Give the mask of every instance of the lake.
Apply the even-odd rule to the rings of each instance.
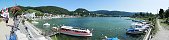
[[[39,24],[35,24],[35,26],[38,26],[36,27],[44,30],[46,30],[44,29],[48,30],[52,27],[54,26],[63,25],[63,24],[67,26],[71,26],[83,28],[87,28],[91,30],[92,28],[93,30],[93,36],[91,37],[78,37],[72,36],[61,34],[56,35],[56,38],[59,40],[103,40],[101,39],[105,36],[110,37],[117,37],[121,40],[142,40],[143,36],[144,35],[133,35],[135,36],[131,35],[126,35],[126,29],[129,28],[130,28],[132,21],[130,20],[125,20],[130,18],[129,17],[83,17],[79,18],[60,18],[45,20],[38,20]],[[46,21],[47,22],[52,25],[51,26],[50,28],[44,28],[43,25]],[[54,35],[52,38],[55,39]]]

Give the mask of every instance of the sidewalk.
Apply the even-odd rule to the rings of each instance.
[[[28,27],[28,31],[29,31],[31,36],[37,40],[47,40],[49,39],[45,38],[45,36],[41,35],[41,31],[38,29],[33,25],[27,21],[25,21],[25,25]]]
[[[154,37],[155,38],[150,39],[153,40],[169,40],[169,30],[166,29],[160,25],[159,20],[160,19],[157,19],[157,23],[159,30]]]
[[[7,40],[6,37],[10,35],[11,27],[7,26],[9,27],[7,27],[5,22],[3,21],[1,21],[0,24],[0,38],[1,36],[0,40]],[[9,19],[9,21],[8,25],[13,25],[13,21],[10,17]]]

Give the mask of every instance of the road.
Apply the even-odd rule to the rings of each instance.
[[[150,40],[169,40],[169,30],[166,29],[160,25],[159,19],[157,19],[157,22],[156,20],[158,27],[159,31],[157,31],[157,32],[153,38]]]

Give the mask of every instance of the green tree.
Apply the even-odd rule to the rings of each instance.
[[[27,13],[31,13],[35,12],[35,16],[43,16],[43,13],[39,11],[31,9],[26,10],[28,11],[24,11]]]
[[[160,9],[159,13],[159,17],[162,18],[164,18],[164,10],[162,9]]]
[[[75,10],[74,13],[81,16],[88,16],[90,12],[87,10],[83,8],[79,8]]]
[[[167,9],[164,13],[166,14],[164,15],[166,19],[167,18],[169,17],[169,9]]]

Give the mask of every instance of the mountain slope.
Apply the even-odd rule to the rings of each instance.
[[[135,13],[130,12],[118,11],[113,11],[103,10],[99,10],[97,11],[91,11],[92,13],[99,14],[109,15],[114,16],[131,16],[135,14]]]

